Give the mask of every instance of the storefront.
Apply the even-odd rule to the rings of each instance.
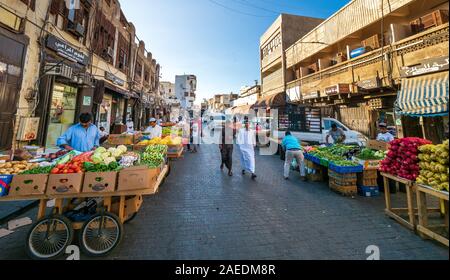
[[[448,139],[449,87],[449,77],[448,73],[449,63],[449,58],[447,57],[435,58],[423,62],[421,65],[403,69],[402,74],[403,80],[396,104],[396,111],[401,117],[400,121],[404,128],[404,137],[413,136],[422,137],[437,143],[442,143],[444,139]]]
[[[40,91],[40,101],[36,109],[37,116],[41,116],[41,120],[39,132],[39,142],[47,148],[55,148],[57,139],[62,134],[72,125],[77,122],[78,115],[85,112],[92,113],[94,92],[93,88],[92,79],[86,71],[86,67],[89,62],[88,55],[75,48],[68,43],[50,34],[46,39],[46,50],[44,63],[41,69]]]

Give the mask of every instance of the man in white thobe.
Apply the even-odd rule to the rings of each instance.
[[[255,173],[255,151],[254,149],[256,145],[256,135],[255,131],[250,128],[250,123],[246,119],[244,128],[240,129],[238,136],[237,141],[240,151],[240,157],[242,169],[242,174],[245,175],[246,171],[251,172],[253,181],[257,177]]]
[[[144,131],[149,134],[148,137],[148,139],[161,138],[162,136],[162,127],[158,125],[157,126],[157,121],[155,118],[151,118],[153,119],[150,119],[150,126]]]

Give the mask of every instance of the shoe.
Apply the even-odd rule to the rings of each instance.
[[[242,170],[242,175],[245,175],[246,171],[244,170]]]
[[[285,180],[289,180],[289,177],[284,177]]]
[[[229,171],[228,174],[230,177],[233,176],[233,172],[231,171]]]
[[[251,176],[252,180],[254,180],[258,177],[257,176],[256,174],[252,174],[252,178]]]

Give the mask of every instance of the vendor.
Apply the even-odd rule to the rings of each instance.
[[[155,118],[151,118],[150,121],[150,126],[144,131],[147,133],[149,133],[148,137],[151,141],[151,139],[159,137],[160,139],[162,136],[162,127],[158,125],[157,126],[157,121]]]
[[[385,123],[381,123],[380,122],[379,127],[380,132],[377,137],[377,141],[380,141],[388,143],[394,140],[394,136],[387,130],[387,126]]]
[[[336,124],[333,123],[331,126],[331,129],[326,137],[326,143],[329,144],[330,144],[329,140],[330,136],[334,141],[335,144],[339,144],[344,142],[346,140],[346,136],[343,130],[344,129],[339,128]]]
[[[66,132],[57,139],[57,146],[70,151],[75,150],[81,152],[87,152],[99,147],[100,134],[98,129],[92,122],[92,115],[89,113],[82,113],[79,118],[79,123],[70,127]]]

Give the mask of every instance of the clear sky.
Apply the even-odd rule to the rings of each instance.
[[[198,80],[197,102],[218,93],[238,92],[242,86],[254,84],[254,80],[260,79],[259,68],[259,41],[260,37],[281,12],[320,18],[326,18],[346,4],[350,0],[121,0],[121,6],[128,20],[135,24],[138,37],[146,42],[146,49],[152,53],[154,57],[162,67],[162,81],[174,81],[176,74],[195,74]]]

